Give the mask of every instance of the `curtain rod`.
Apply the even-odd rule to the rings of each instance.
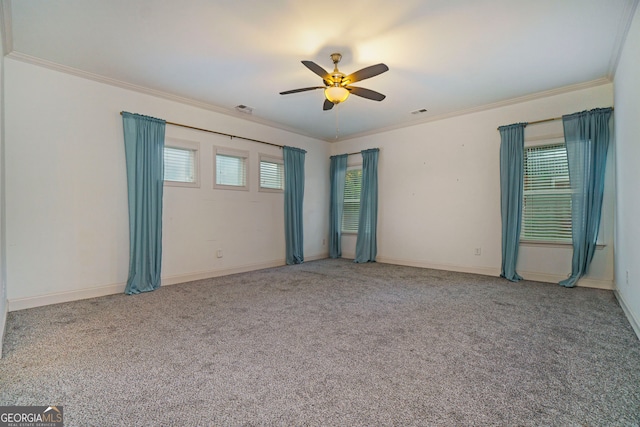
[[[278,147],[283,149],[283,145],[272,143],[254,139],[244,137],[225,133],[220,132],[211,130],[182,124],[168,121],[165,121],[165,123],[171,125],[201,131],[230,137],[231,139],[235,138],[264,144]],[[119,112],[121,116],[124,112]]]
[[[346,153],[340,155],[344,155],[346,154],[348,156],[361,154],[361,150],[360,152]],[[333,155],[336,156],[338,155]],[[331,157],[333,157],[332,155]]]
[[[560,120],[562,119],[562,115],[561,117],[557,117],[545,119],[529,122],[525,125],[531,125],[538,124],[553,121]],[[611,108],[612,112],[614,109],[612,106]],[[497,128],[498,130],[500,129],[498,128]]]

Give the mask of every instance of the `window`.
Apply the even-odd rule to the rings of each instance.
[[[361,166],[347,168],[346,174],[344,200],[344,206],[342,222],[342,232],[349,233],[357,233],[358,229],[361,187],[362,183],[362,170]]]
[[[524,193],[521,236],[521,241],[553,243],[572,243],[571,197],[566,148],[564,143],[556,144],[529,147],[525,147],[524,164]]]
[[[259,190],[263,191],[282,192],[284,188],[284,164],[283,159],[263,155],[260,156],[259,181]]]
[[[164,148],[164,177],[165,185],[193,187],[199,187],[199,175],[198,171],[199,159],[199,147],[198,143],[171,139],[168,139]]]
[[[214,161],[215,176],[214,187],[224,189],[248,190],[247,180],[248,170],[247,165],[249,156],[249,152],[218,148],[215,151],[215,163]]]

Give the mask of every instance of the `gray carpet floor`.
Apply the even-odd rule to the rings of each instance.
[[[516,284],[498,278],[382,264],[357,264],[344,260],[322,260],[295,266],[282,267],[171,286],[136,296],[116,295],[13,312],[9,315],[0,372],[0,405],[63,405],[66,426],[357,425],[382,425],[621,426],[640,425],[640,344],[612,292],[524,281]]]

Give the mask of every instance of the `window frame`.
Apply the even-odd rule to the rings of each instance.
[[[340,226],[341,234],[354,235],[358,234],[357,228],[355,231],[351,230],[344,230],[344,224],[345,212],[344,208],[346,201],[345,202],[346,194],[346,190],[343,199],[343,209],[341,222]],[[350,171],[357,170],[362,171],[363,165],[362,163],[354,163],[352,164],[348,164],[345,174]],[[361,201],[359,197],[358,202],[358,212],[359,210]],[[345,180],[345,188],[346,186],[346,178]],[[362,173],[361,178],[362,180]]]
[[[285,179],[284,172],[284,158],[272,155],[259,153],[258,170],[258,192],[277,193],[283,193],[285,184],[284,179]],[[270,163],[276,163],[282,165],[282,188],[278,189],[269,187],[262,187],[262,170],[261,166],[263,161]]]
[[[164,148],[170,148],[190,151],[194,152],[193,166],[194,168],[194,182],[188,182],[168,180],[164,176],[163,180],[164,186],[195,188],[200,188],[200,142],[184,140],[175,138],[166,138],[163,149],[163,163],[164,161]]]
[[[525,231],[525,223],[524,219],[525,211],[525,197],[527,196],[527,192],[523,187],[522,203],[523,203],[521,223],[520,243],[528,244],[543,245],[565,246],[567,245],[571,246],[572,242],[570,238],[566,240],[556,239],[541,240],[535,239],[529,239],[523,238]],[[526,153],[528,149],[550,146],[556,146],[565,145],[564,137],[549,137],[533,141],[525,141],[524,150],[523,154],[526,160]],[[571,189],[562,191],[564,192],[562,193],[571,195]],[[526,172],[526,164],[523,164],[524,172]]]
[[[565,144],[564,134],[554,134],[552,135],[542,136],[525,140],[524,147],[525,152],[528,148],[532,148],[553,145]],[[519,239],[519,243],[525,246],[548,247],[572,247],[573,244],[571,240],[566,242],[560,241],[554,241],[550,240],[546,241],[525,239],[522,239],[524,222],[523,220]],[[604,220],[604,216],[602,216],[596,243],[597,249],[601,249],[606,246],[605,243],[605,232],[602,221]],[[524,214],[524,188],[523,190],[523,216]]]
[[[224,147],[214,147],[213,154],[213,188],[216,189],[228,190],[245,191],[250,191],[250,153],[249,151],[233,149]],[[218,155],[230,157],[235,157],[244,159],[245,183],[243,186],[230,185],[226,184],[217,184],[217,157]]]

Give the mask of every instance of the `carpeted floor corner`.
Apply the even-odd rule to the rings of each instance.
[[[171,286],[136,296],[117,295],[9,313],[0,374],[0,405],[63,405],[66,426],[326,425],[407,425],[640,426],[640,344],[612,292],[524,281],[516,284],[492,277],[382,264],[355,264],[346,260],[321,260],[294,266],[281,267]]]

